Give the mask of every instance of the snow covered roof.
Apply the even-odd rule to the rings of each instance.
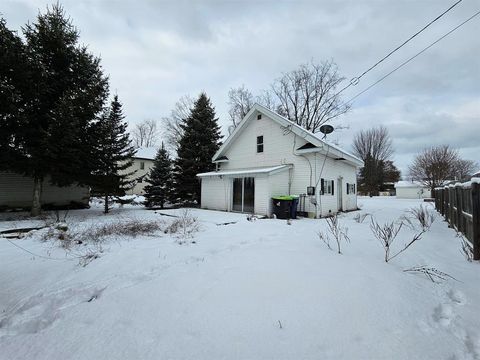
[[[253,117],[252,115],[257,111],[266,115],[274,121],[287,128],[294,133],[314,145],[314,149],[301,149],[304,151],[310,151],[314,150],[327,152],[330,156],[339,160],[344,160],[355,166],[360,167],[364,165],[362,160],[350,153],[333,144],[327,142],[318,135],[307,130],[295,123],[257,103],[256,102],[240,123],[222,145],[215,155],[214,155],[212,160],[215,161],[220,157],[229,146],[232,141],[240,134],[242,129]]]
[[[408,188],[421,187],[425,187],[423,184],[417,181],[399,181],[395,183],[394,187],[397,188]]]
[[[154,160],[158,150],[158,148],[154,147],[141,147],[137,149],[134,158],[143,159]]]
[[[219,176],[247,175],[252,174],[262,174],[267,173],[278,172],[286,170],[292,167],[289,165],[279,165],[277,166],[268,167],[260,168],[253,168],[239,169],[231,170],[215,171],[204,173],[197,174],[198,177]]]

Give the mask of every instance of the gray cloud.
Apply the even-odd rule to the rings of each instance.
[[[159,118],[167,114],[177,99],[184,94],[195,95],[204,90],[211,96],[222,124],[227,125],[227,93],[230,87],[244,84],[255,93],[267,87],[274,78],[303,62],[333,58],[347,78],[356,76],[450,5],[451,1],[314,1],[118,1],[63,1],[65,9],[81,32],[81,41],[89,45],[92,52],[101,55],[104,68],[110,75],[112,91],[116,91],[124,102],[127,118],[132,124],[145,118]],[[340,131],[335,135],[345,147],[349,148],[354,132],[367,127],[382,124],[389,128],[395,143],[397,163],[404,172],[414,153],[431,144],[446,143],[459,148],[464,157],[479,160],[480,143],[476,137],[480,129],[480,107],[478,85],[480,48],[477,37],[480,29],[480,17],[464,26],[356,100],[352,111],[336,123],[350,124],[350,129]],[[347,100],[478,10],[474,1],[464,1],[442,19],[363,78],[360,84],[347,90],[344,95]],[[2,2],[2,12],[11,28],[18,29],[29,20],[33,20],[39,8],[43,11],[49,2],[25,1]]]

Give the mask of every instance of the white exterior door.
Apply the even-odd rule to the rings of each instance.
[[[338,178],[337,181],[337,191],[338,207],[337,205],[338,211],[343,211],[343,183],[342,178]]]

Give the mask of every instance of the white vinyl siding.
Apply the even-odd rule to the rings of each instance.
[[[132,189],[127,190],[127,195],[144,195],[144,187],[149,184],[145,180],[150,171],[153,166],[154,162],[153,160],[145,159],[137,159],[137,158],[133,160],[133,164],[129,168],[125,169],[122,173],[134,173],[128,177],[129,181],[135,180],[136,182]]]
[[[431,194],[429,190],[425,188],[423,188],[419,186],[413,186],[411,187],[400,187],[396,188],[396,197],[398,198],[409,199],[414,199],[429,198]]]
[[[263,114],[261,121],[256,121],[258,113],[252,113],[251,121],[238,133],[229,146],[222,154],[230,160],[222,164],[222,171],[283,165],[291,165],[291,170],[269,175],[266,190],[264,181],[255,176],[255,213],[271,215],[270,197],[274,195],[294,195],[307,194],[307,186],[315,186],[317,195],[305,197],[305,211],[313,216],[318,215],[324,216],[338,211],[338,192],[342,190],[342,209],[347,210],[357,209],[356,194],[346,194],[346,187],[342,185],[342,189],[337,189],[337,181],[341,176],[343,184],[347,183],[356,184],[356,167],[343,161],[336,160],[319,153],[308,153],[303,156],[295,155],[293,151],[306,144],[305,140]],[[321,186],[320,178],[332,180],[334,185],[334,195],[319,195]],[[264,152],[257,153],[257,136],[263,136]],[[211,200],[204,200],[202,188],[202,208]],[[318,201],[315,207],[314,201]]]
[[[201,208],[208,209],[226,211],[232,211],[233,179],[236,177],[243,177],[239,175],[240,176],[210,176],[202,178],[201,195]],[[271,198],[269,176],[266,174],[259,174],[257,175],[250,175],[247,177],[253,177],[255,182],[254,195],[254,213],[260,215],[270,215],[270,198]],[[288,174],[288,171],[282,172]]]
[[[226,211],[231,211],[231,193],[232,189],[231,184],[231,179],[226,177],[214,176],[210,176],[201,179],[201,207],[206,209],[210,209]]]
[[[33,194],[33,180],[32,178],[9,172],[0,172],[0,207],[23,208],[27,208],[31,207]],[[89,188],[76,186],[59,187],[50,184],[47,178],[43,183],[41,195],[41,201],[42,205],[49,205],[64,206],[68,205],[72,202],[88,205],[90,196]]]

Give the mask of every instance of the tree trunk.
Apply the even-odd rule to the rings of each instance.
[[[43,180],[37,176],[34,176],[33,196],[31,212],[31,216],[36,216],[40,215],[41,209],[41,201],[40,203],[41,195],[41,191]]]
[[[105,194],[104,208],[104,212],[106,215],[109,211],[108,198],[108,194]]]

